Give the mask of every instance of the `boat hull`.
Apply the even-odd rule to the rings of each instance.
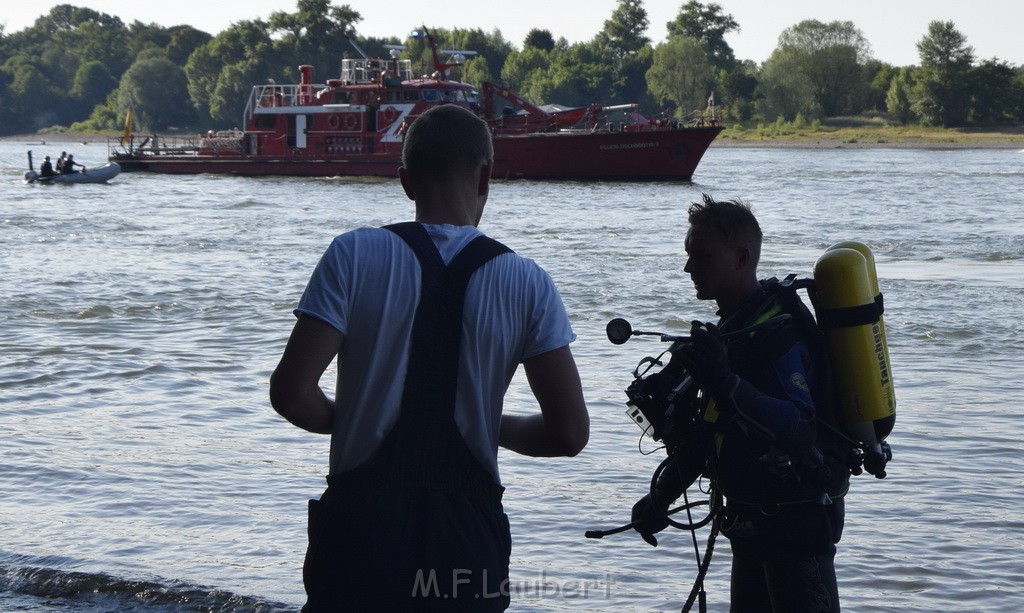
[[[723,128],[717,126],[675,129],[608,132],[592,132],[584,131],[495,136],[493,177],[511,179],[655,181],[689,181],[707,148]],[[401,161],[401,144],[394,144],[379,152],[333,155],[308,152],[288,156],[229,153],[171,153],[159,154],[142,151],[112,155],[124,172],[149,172],[167,174],[227,174],[245,176],[306,176],[310,177],[355,176],[396,177]]]
[[[703,155],[722,128],[714,125],[710,127],[658,130],[603,132],[584,132],[575,134],[553,133],[500,137],[494,138],[495,154],[493,176],[501,178],[642,181],[690,181]]]

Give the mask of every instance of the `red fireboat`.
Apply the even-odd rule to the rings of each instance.
[[[684,122],[674,118],[652,118],[641,115],[637,104],[567,108],[554,105],[539,108],[503,86],[485,81],[480,89],[450,78],[452,70],[461,66],[471,51],[439,51],[432,35],[424,29],[433,54],[434,70],[430,75],[414,78],[410,60],[399,60],[401,46],[389,46],[391,59],[371,59],[352,41],[362,58],[342,60],[341,78],[313,83],[313,66],[299,66],[300,83],[287,85],[271,84],[254,86],[243,116],[244,130],[213,132],[191,138],[151,136],[138,143],[127,125],[125,137],[111,142],[109,160],[120,164],[122,171],[179,174],[217,173],[250,176],[398,176],[404,131],[419,114],[438,104],[453,104],[473,110],[491,126],[495,153],[493,177],[505,179],[546,179],[600,181],[690,181],[704,153],[723,128],[713,105]]]

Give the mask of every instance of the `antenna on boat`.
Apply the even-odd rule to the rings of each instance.
[[[353,47],[362,57],[364,59],[370,59],[368,55],[358,44],[355,39],[355,31],[350,29],[345,31],[344,34],[347,40]]]
[[[384,44],[382,47],[389,50],[389,55],[394,64],[394,73],[400,80],[402,73],[399,59],[402,51],[406,49],[406,45]]]

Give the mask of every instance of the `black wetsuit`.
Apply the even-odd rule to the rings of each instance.
[[[730,539],[733,556],[730,613],[758,612],[763,613],[836,612],[840,610],[833,561],[844,520],[843,500],[849,477],[841,444],[827,440],[816,420],[816,407],[826,407],[829,402],[827,359],[805,322],[813,321],[803,304],[774,291],[766,283],[739,309],[722,317],[718,327],[723,334],[789,314],[792,318],[729,341],[729,362],[740,381],[726,407],[708,406],[699,439],[677,450],[680,481],[689,482],[703,471],[709,472],[726,501],[721,523],[722,532]]]
[[[484,235],[475,239],[446,267],[423,226],[414,223],[389,226],[411,246],[420,260],[423,282],[412,331],[410,354],[399,419],[369,460],[352,470],[328,477],[329,486],[321,500],[310,502],[310,543],[303,574],[308,600],[303,611],[417,612],[428,611],[502,612],[509,606],[508,579],[511,540],[509,524],[501,503],[503,489],[472,454],[458,430],[454,415],[464,293],[471,274],[489,259],[509,249]]]

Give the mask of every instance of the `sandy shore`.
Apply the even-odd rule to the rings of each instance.
[[[115,140],[120,138],[121,134],[78,134],[57,133],[53,134],[28,134],[4,136],[0,136],[0,141],[9,142],[21,142],[27,145],[41,145],[65,143],[85,144],[96,143],[105,143],[109,140]]]

